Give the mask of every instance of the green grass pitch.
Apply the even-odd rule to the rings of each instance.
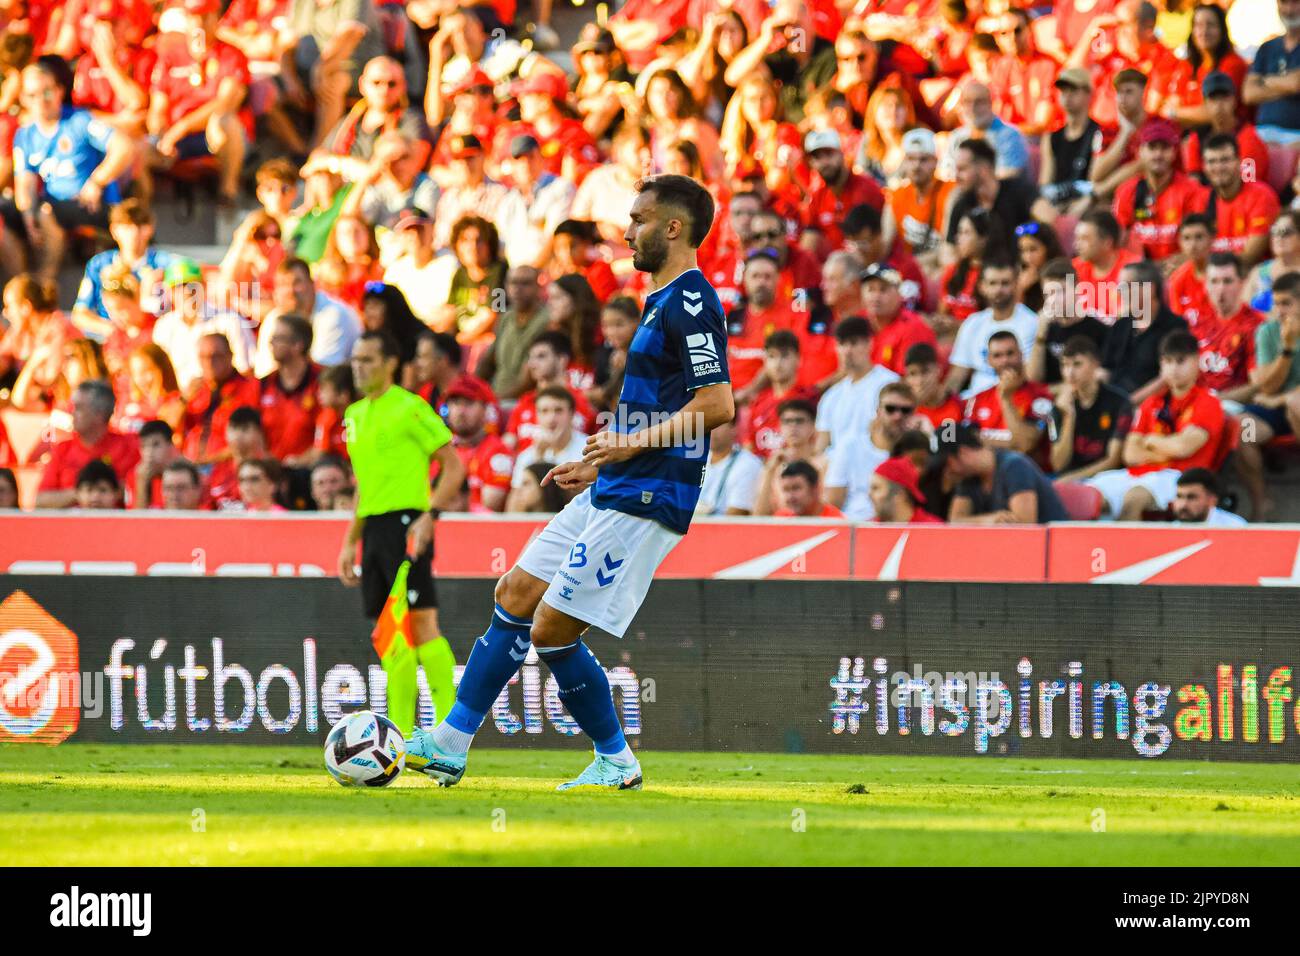
[[[642,753],[647,782],[644,791],[555,793],[553,786],[583,769],[585,752],[474,750],[465,781],[444,791],[411,772],[385,790],[345,790],[328,778],[315,747],[72,745],[56,747],[0,746],[0,864],[5,865],[762,865],[1293,865],[1300,856],[1300,775],[1294,766],[1226,763],[679,753]]]

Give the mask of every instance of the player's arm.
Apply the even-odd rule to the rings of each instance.
[[[685,406],[665,421],[631,433],[621,433],[605,430],[588,437],[582,462],[597,469],[604,465],[628,460],[651,449],[682,446],[703,441],[705,436],[719,425],[732,421],[735,415],[735,403],[730,383],[725,382],[699,387]]]
[[[1146,446],[1148,450],[1154,453],[1156,460],[1178,461],[1186,459],[1197,453],[1210,439],[1207,429],[1192,425],[1173,435],[1147,437]]]

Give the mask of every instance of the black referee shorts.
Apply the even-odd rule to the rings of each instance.
[[[423,513],[416,510],[403,510],[365,517],[362,536],[361,585],[365,614],[372,620],[378,618],[388,597],[400,565],[406,558],[406,537],[411,524]],[[407,582],[409,603],[412,609],[437,608],[436,592],[432,569],[433,547],[431,543],[428,548],[412,562]]]

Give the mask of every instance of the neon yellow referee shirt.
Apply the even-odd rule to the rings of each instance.
[[[432,456],[452,439],[451,432],[441,418],[423,398],[393,384],[378,399],[364,398],[348,407],[344,416],[344,433],[358,488],[357,514],[362,517],[404,510],[429,510],[431,495],[429,473]]]

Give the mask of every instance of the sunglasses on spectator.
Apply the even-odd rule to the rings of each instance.
[[[1037,236],[1041,230],[1041,225],[1036,222],[1031,222],[1022,224],[1016,227],[1014,232],[1017,237],[1026,236]]]
[[[887,404],[882,406],[882,410],[889,415],[907,415],[913,413],[915,410],[914,406],[904,405],[897,405]]]
[[[870,58],[868,53],[863,52],[858,54],[840,55],[837,56],[837,61],[842,62],[862,62]]]
[[[397,88],[401,83],[401,81],[389,79],[388,80],[378,79],[372,79],[368,81],[372,86],[383,88]]]
[[[281,238],[281,234],[279,230],[267,230],[265,231],[260,231],[255,234],[255,239],[259,241],[278,240]]]

